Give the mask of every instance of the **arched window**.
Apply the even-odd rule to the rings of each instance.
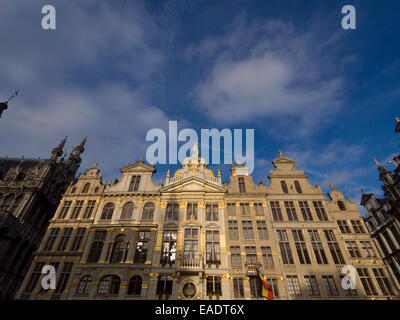
[[[296,193],[302,193],[302,191],[299,181],[294,181],[296,191],[298,192]]]
[[[140,295],[141,293],[142,284],[142,280],[140,276],[136,275],[132,277],[129,282],[128,290],[127,294],[130,295]]]
[[[10,194],[6,196],[2,205],[1,204],[1,209],[6,210],[8,210],[10,206],[14,199],[14,194]]]
[[[142,220],[152,220],[154,215],[154,204],[151,202],[147,203],[146,203],[143,209],[142,218]]]
[[[107,275],[100,280],[98,288],[98,294],[117,294],[119,293],[120,283],[121,281],[119,277],[114,275]]]
[[[127,252],[128,244],[126,240],[126,236],[124,235],[118,235],[115,239],[115,241],[113,245],[113,247],[110,258],[110,263],[120,263],[125,261]]]
[[[76,191],[76,187],[75,187],[73,188],[72,188],[71,192],[73,195]]]
[[[21,203],[23,198],[23,195],[19,195],[15,200],[12,207],[11,212],[15,214],[16,214],[17,210]]]
[[[83,188],[82,191],[82,193],[88,193],[90,187],[90,183],[86,183]]]
[[[98,193],[99,189],[99,187],[96,187],[94,191],[94,193]]]
[[[285,181],[281,181],[281,186],[283,193],[288,193],[288,189]]]
[[[87,275],[82,277],[78,285],[76,293],[79,294],[88,294],[89,292],[92,280],[92,277],[89,275]]]
[[[245,185],[244,178],[240,177],[238,178],[239,188],[239,192],[241,193],[245,193],[246,191]]]
[[[339,208],[341,211],[345,211],[346,209],[345,205],[344,205],[343,201],[339,200],[338,202],[337,200],[337,204]]]
[[[113,212],[115,207],[114,204],[110,203],[108,203],[104,206],[103,211],[101,217],[101,219],[110,220],[112,219]]]
[[[134,206],[135,205],[131,202],[127,202],[124,206],[122,210],[121,217],[121,219],[131,219],[133,214]]]

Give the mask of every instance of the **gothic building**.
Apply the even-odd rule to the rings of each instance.
[[[44,239],[34,255],[34,259],[16,296],[17,299],[66,299],[71,300],[96,299],[261,299],[257,268],[273,289],[275,299],[390,299],[398,295],[397,287],[390,278],[385,265],[380,257],[355,204],[340,191],[332,186],[327,199],[318,185],[312,186],[303,171],[295,168],[295,161],[282,155],[272,161],[275,168],[269,172],[269,187],[260,182],[255,184],[246,164],[232,164],[229,183],[223,183],[220,171],[216,174],[208,168],[205,159],[199,157],[196,144],[191,157],[184,159],[181,168],[171,175],[169,169],[164,183],[155,184],[151,178],[157,169],[141,160],[121,168],[122,177],[119,181],[102,183],[102,177],[96,164],[67,189],[51,221]],[[55,268],[55,288],[42,287],[42,269],[46,264]]]
[[[396,167],[393,172],[384,167],[374,159],[377,165],[379,174],[379,178],[383,183],[382,189],[384,193],[384,198],[376,198],[374,194],[367,194],[363,192],[361,202],[365,209],[367,214],[365,221],[368,228],[384,261],[389,267],[389,273],[399,287],[400,283],[400,155],[393,154],[393,160]],[[400,132],[400,120],[396,118],[397,125],[394,132]]]
[[[38,247],[47,229],[49,222],[65,190],[74,178],[81,161],[80,155],[84,150],[85,139],[67,159],[61,158],[66,140],[65,138],[53,151],[49,159],[0,158],[0,299],[13,298],[23,279],[33,257],[33,253]]]

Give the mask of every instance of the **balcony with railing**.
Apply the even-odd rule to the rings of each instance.
[[[179,269],[181,269],[183,271],[196,271],[203,270],[204,268],[203,259],[187,259],[183,258],[179,260]]]

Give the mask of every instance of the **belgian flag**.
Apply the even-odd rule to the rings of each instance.
[[[272,289],[268,284],[264,278],[261,274],[257,268],[257,272],[259,277],[261,281],[262,287],[262,296],[268,299],[268,300],[272,300],[274,299],[274,295]]]

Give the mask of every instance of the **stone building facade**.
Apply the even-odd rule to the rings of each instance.
[[[121,181],[103,183],[96,164],[67,189],[51,221],[46,235],[15,298],[24,299],[262,299],[256,269],[261,272],[274,291],[275,299],[387,299],[397,296],[397,288],[388,275],[387,270],[374,245],[355,204],[332,186],[328,200],[318,185],[312,187],[303,171],[295,168],[295,161],[282,155],[273,161],[275,168],[269,173],[270,185],[266,187],[261,181],[255,184],[245,164],[232,164],[230,183],[223,183],[220,171],[215,174],[199,156],[195,146],[191,157],[185,159],[181,168],[171,175],[169,169],[164,183],[154,184],[151,178],[157,169],[141,160],[121,168]],[[44,265],[52,265],[56,270],[55,289],[43,288],[41,271]],[[343,267],[352,273],[356,288],[343,290],[341,280]]]
[[[384,193],[384,197],[380,198],[376,198],[374,194],[368,194],[363,191],[361,202],[365,209],[367,214],[365,221],[368,229],[371,234],[378,249],[385,262],[388,266],[388,270],[392,278],[399,288],[400,284],[400,155],[393,154],[393,159],[392,163],[397,165],[393,172],[384,167],[374,159],[377,165],[379,176],[379,180],[383,182],[382,189]],[[395,131],[400,133],[400,120],[396,118],[397,125]]]
[[[33,252],[37,250],[42,239],[46,232],[48,224],[69,184],[74,178],[81,161],[80,155],[84,150],[85,139],[67,159],[61,158],[66,138],[53,150],[50,159],[32,159],[0,158],[0,299],[13,298],[23,279],[33,257]]]

